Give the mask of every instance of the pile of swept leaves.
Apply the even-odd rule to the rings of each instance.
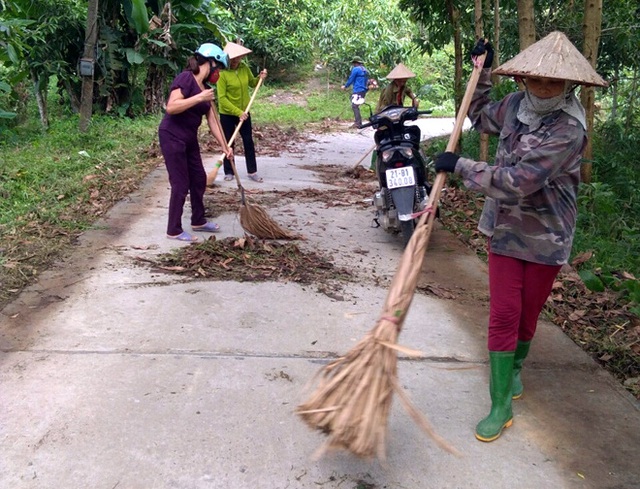
[[[601,292],[593,292],[587,288],[578,274],[577,270],[588,257],[579,256],[572,261],[571,266],[564,267],[554,284],[551,296],[547,302],[544,313],[550,321],[557,325],[577,344],[617,378],[636,398],[640,399],[640,318],[631,311],[631,305],[622,292],[616,292],[608,289]],[[453,232],[481,257],[486,259],[486,239],[476,228],[478,220],[484,201],[477,193],[450,185],[444,192],[440,203],[441,211],[441,219],[445,227]]]
[[[219,239],[213,236],[201,243],[179,248],[168,254],[162,255],[152,264],[159,270],[186,275],[198,279],[263,282],[268,281],[280,281],[304,284],[322,284],[333,280],[352,281],[352,274],[347,270],[337,267],[326,258],[316,253],[301,250],[296,243],[260,240],[246,235],[244,237]]]

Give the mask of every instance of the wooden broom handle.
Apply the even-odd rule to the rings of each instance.
[[[226,151],[231,147],[237,136],[243,122],[244,121],[240,120],[228,142],[225,137],[214,102],[212,101],[211,105],[214,112],[214,117],[217,126],[220,131],[221,135],[226,147],[222,148]],[[229,161],[232,167],[238,188],[242,191],[242,199],[244,204],[244,190],[241,184],[238,173],[235,166],[235,158],[231,158]],[[249,102],[244,112],[249,112],[251,106],[263,81],[263,77],[259,77],[259,80],[253,92]]]
[[[261,85],[263,81],[263,77],[259,77],[259,80],[253,92],[249,102],[247,106],[244,111],[244,112],[248,113]],[[234,132],[228,142],[228,145],[231,146],[235,140],[244,121],[240,120],[234,131]]]
[[[220,122],[219,117],[219,115],[216,106],[215,101],[211,100],[211,108],[212,108],[216,125],[220,133],[223,144],[223,150],[225,154],[225,157],[228,151],[229,145],[226,140],[223,129]]]
[[[461,105],[457,114],[453,130],[450,136],[446,149],[447,152],[453,152],[457,146],[468,110],[480,75],[483,68],[484,60],[486,57],[486,52],[474,59],[474,67],[469,80]],[[422,215],[418,223],[419,226],[426,221],[429,227],[427,240],[432,228],[432,223],[435,219],[436,210],[440,197],[441,193],[446,181],[446,172],[438,172],[433,186],[428,205],[432,207],[433,211]]]

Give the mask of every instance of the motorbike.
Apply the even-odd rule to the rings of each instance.
[[[373,222],[387,231],[401,235],[405,246],[413,234],[417,220],[413,215],[426,207],[431,189],[428,179],[426,159],[420,147],[421,131],[417,125],[406,124],[406,122],[417,120],[420,115],[432,113],[430,110],[420,111],[413,107],[390,105],[370,117],[362,127],[373,127],[376,131],[374,135],[377,159],[376,170],[379,186],[371,201],[377,211]]]

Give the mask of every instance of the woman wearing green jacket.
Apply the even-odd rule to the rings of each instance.
[[[252,74],[250,68],[241,60],[252,51],[236,43],[227,43],[224,50],[229,56],[229,68],[221,71],[217,86],[217,90],[220,120],[227,142],[231,137],[238,124],[242,122],[239,134],[243,142],[248,177],[255,182],[262,182],[262,178],[258,175],[255,148],[252,136],[252,127],[250,113],[245,112],[250,100],[249,87],[254,88],[257,84],[259,78],[265,79],[267,75],[266,69],[262,70],[257,78]],[[223,161],[225,175],[224,179],[228,181],[234,178],[233,169],[229,160],[225,157]]]

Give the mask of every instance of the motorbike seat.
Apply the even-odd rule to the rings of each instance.
[[[379,145],[392,141],[395,135],[396,140],[400,136],[402,141],[410,141],[414,145],[418,146],[421,139],[421,132],[419,127],[414,125],[404,126],[402,133],[402,136],[394,134],[394,131],[390,128],[384,127],[377,130],[374,134],[374,141]],[[406,138],[407,134],[409,138]]]

